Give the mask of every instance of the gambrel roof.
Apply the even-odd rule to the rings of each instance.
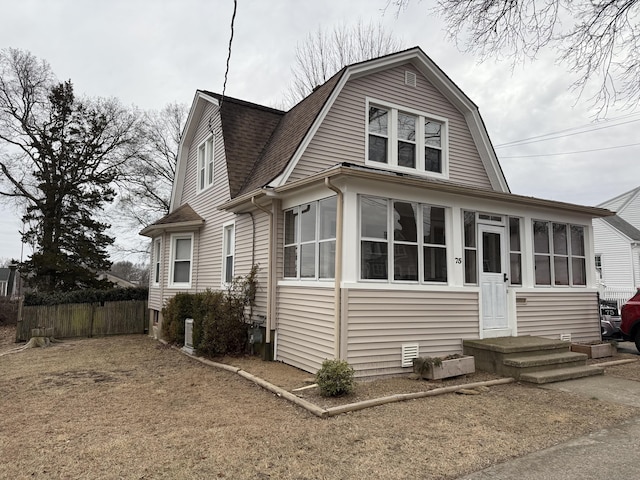
[[[285,112],[203,90],[197,90],[185,128],[178,156],[178,163],[171,202],[171,209],[176,207],[184,186],[188,151],[203,112],[207,104],[223,105],[220,111],[231,199],[258,191],[267,186],[276,187],[284,184],[347,81],[399,65],[410,63],[432,83],[464,116],[494,190],[509,193],[509,188],[490,141],[477,107],[433,61],[418,46],[410,49],[345,67],[290,110]]]

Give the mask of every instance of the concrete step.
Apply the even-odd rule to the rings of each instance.
[[[546,369],[554,369],[575,366],[584,365],[588,357],[586,354],[564,351],[544,354],[532,355],[526,355],[504,358],[502,363],[507,367],[522,369],[523,371],[534,371],[533,369],[541,370]]]
[[[603,368],[595,366],[581,366],[579,367],[573,367],[527,373],[520,376],[520,381],[541,384],[551,383],[585,377],[595,375],[601,375],[605,372]]]

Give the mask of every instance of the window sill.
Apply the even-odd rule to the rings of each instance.
[[[439,173],[403,167],[395,165],[367,160],[365,160],[365,166],[379,170],[405,174],[426,178],[429,178],[443,180],[448,180],[449,178],[447,173]]]

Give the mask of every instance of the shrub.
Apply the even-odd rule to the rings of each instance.
[[[322,395],[327,396],[338,396],[351,393],[355,385],[354,380],[354,369],[345,361],[336,359],[332,360],[327,359],[323,363],[321,368],[316,374],[316,381]]]
[[[5,297],[0,297],[0,326],[5,325],[17,325],[18,307],[18,300],[10,300]]]
[[[193,318],[193,345],[198,355],[213,356],[244,353],[246,345],[248,324],[245,319],[245,310],[248,306],[250,318],[255,296],[257,267],[254,266],[249,274],[245,278],[240,277],[233,281],[226,292],[208,290],[197,294],[179,293],[170,299],[162,310],[163,318],[162,330],[164,338],[171,343],[184,344],[184,322],[186,318]]]
[[[37,292],[27,293],[25,296],[24,305],[28,306],[45,305],[71,304],[76,303],[101,303],[113,301],[147,300],[148,296],[148,288],[144,287],[131,287],[129,288],[114,288],[106,290],[88,289],[77,290],[66,292],[49,293]]]

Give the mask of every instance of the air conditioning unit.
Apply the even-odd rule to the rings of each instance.
[[[193,345],[193,324],[194,320],[191,318],[186,318],[185,321],[185,346],[181,349],[192,356],[195,352]]]

